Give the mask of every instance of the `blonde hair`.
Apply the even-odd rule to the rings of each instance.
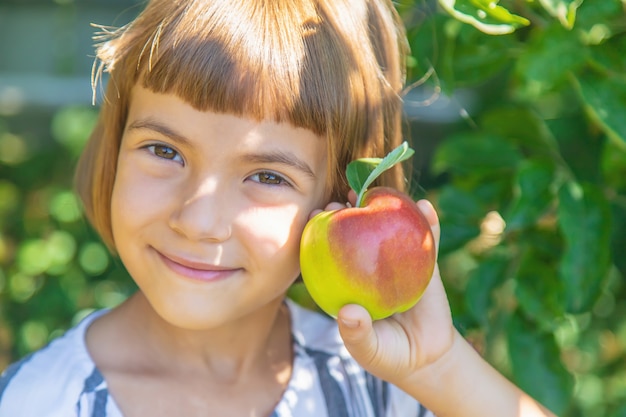
[[[131,88],[138,83],[154,92],[175,94],[197,109],[286,123],[311,130],[328,141],[329,195],[332,200],[344,201],[348,188],[344,171],[348,162],[359,157],[384,155],[401,143],[402,102],[400,94],[405,81],[404,65],[407,48],[404,29],[390,0],[152,0],[135,20],[122,28],[106,33],[97,49],[94,77],[94,90],[103,72],[109,73],[109,77],[97,124],[79,162],[76,175],[77,190],[83,202],[87,217],[109,248],[114,248],[110,219],[110,204],[120,143],[127,116]],[[380,184],[404,190],[404,175],[400,166],[382,176]]]

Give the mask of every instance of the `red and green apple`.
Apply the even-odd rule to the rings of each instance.
[[[419,301],[432,276],[436,261],[436,245],[428,221],[409,196],[394,189],[386,187],[367,188],[380,173],[412,155],[413,151],[405,143],[382,159],[374,158],[356,160],[348,166],[347,174],[351,186],[358,194],[356,206],[330,211],[323,211],[312,218],[305,227],[301,241],[300,262],[303,281],[309,293],[318,306],[330,316],[336,317],[340,309],[347,304],[358,304],[366,308],[375,321],[409,309]]]

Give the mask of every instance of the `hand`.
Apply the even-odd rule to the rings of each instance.
[[[411,309],[403,313],[392,316],[386,319],[373,322],[367,311],[363,307],[356,305],[343,306],[338,315],[339,329],[347,348],[355,359],[368,371],[377,376],[393,383],[397,383],[410,376],[416,371],[436,361],[451,348],[455,335],[448,300],[439,273],[437,266],[430,283],[420,301]],[[438,246],[440,236],[440,229],[437,215],[432,205],[426,199],[416,203],[428,220]],[[337,203],[331,203],[326,209],[335,209],[343,207]],[[353,205],[355,195],[351,193],[349,197]]]
[[[359,305],[346,305],[338,313],[338,326],[347,349],[363,368],[380,378],[392,383],[419,401],[436,415],[456,416],[515,417],[555,417],[552,413],[513,384],[481,357],[453,326],[449,305],[437,266],[431,280],[420,301],[408,311],[374,322],[367,311]],[[416,203],[428,220],[437,245],[439,244],[440,232],[437,214],[431,204],[424,199]],[[337,203],[330,203],[325,210],[335,210],[346,206]],[[353,205],[355,194],[351,193],[349,199]]]

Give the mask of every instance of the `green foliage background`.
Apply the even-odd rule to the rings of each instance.
[[[458,104],[457,119],[432,127],[427,120],[408,119],[407,127],[418,155],[413,184],[414,197],[427,197],[437,205],[442,224],[440,262],[457,326],[492,364],[561,417],[626,417],[626,176],[626,3],[622,0],[546,0],[528,1],[442,0],[436,2],[404,0],[396,4],[408,26],[413,55],[409,61],[411,88],[426,95],[426,101],[407,103],[426,109],[442,100]],[[47,343],[93,309],[115,306],[135,289],[119,262],[113,260],[83,219],[70,182],[75,160],[95,120],[96,108],[76,105],[60,108],[52,114],[35,109],[0,117],[0,368]],[[310,303],[301,287],[295,286],[291,295],[302,303]],[[474,98],[472,106],[464,105],[458,93],[469,92]]]

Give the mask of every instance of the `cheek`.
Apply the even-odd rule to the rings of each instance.
[[[160,187],[153,181],[148,181],[139,174],[130,172],[122,167],[118,171],[113,189],[111,203],[111,219],[114,233],[127,232],[134,226],[138,226],[147,219],[152,219],[156,213],[167,201],[165,190],[162,183]]]
[[[294,205],[280,207],[256,208],[242,214],[239,218],[239,223],[244,229],[249,238],[244,240],[250,245],[254,245],[251,249],[254,253],[271,261],[281,257],[295,257],[297,262],[301,234],[308,216],[301,207]]]

